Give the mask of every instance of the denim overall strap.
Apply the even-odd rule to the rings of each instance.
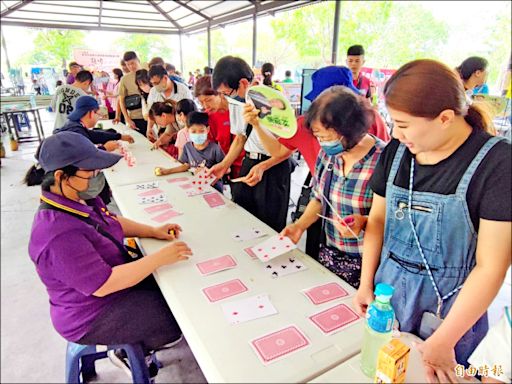
[[[457,292],[462,288],[463,284],[460,285],[443,296],[441,294],[436,283],[426,257],[425,256],[418,237],[415,227],[412,213],[406,216],[408,216],[412,231],[413,236],[419,252],[428,274],[437,297],[438,302],[436,314],[438,318],[441,318],[441,309],[443,301],[445,300]],[[415,163],[414,158],[411,158],[409,183],[408,204],[407,209],[413,206],[412,199],[413,195],[414,175]]]
[[[456,194],[463,198],[465,201],[468,187],[475,172],[481,162],[491,149],[499,142],[505,140],[505,138],[496,136],[491,138],[484,144],[470,164],[463,176],[457,187]]]
[[[386,189],[393,186],[393,183],[398,172],[400,165],[402,159],[405,152],[406,146],[402,144],[400,144],[396,151],[390,171],[387,181]],[[387,197],[387,193],[386,191],[386,195]]]

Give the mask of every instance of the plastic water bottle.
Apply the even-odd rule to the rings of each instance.
[[[391,340],[394,320],[395,316],[394,310],[390,302],[394,289],[392,286],[384,283],[379,283],[376,287],[374,293],[376,297],[374,301],[370,304],[367,311],[366,318],[361,356],[361,369],[365,375],[373,379],[375,375],[379,349]]]

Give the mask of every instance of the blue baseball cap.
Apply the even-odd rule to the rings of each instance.
[[[338,85],[344,86],[350,89],[359,96],[360,94],[359,90],[353,85],[353,78],[351,70],[344,66],[329,66],[317,70],[313,73],[312,78],[313,89],[304,97],[312,102],[318,95],[331,86]]]
[[[93,170],[109,168],[118,162],[122,157],[121,155],[108,152],[97,148],[89,139],[82,135],[74,132],[64,131],[53,135],[43,140],[36,154],[36,157],[40,165],[46,172],[53,171],[72,165],[84,170]]]
[[[90,111],[94,111],[99,109],[99,104],[95,98],[87,95],[79,97],[76,102],[73,112],[67,116],[68,119],[74,121],[79,121],[86,113]]]

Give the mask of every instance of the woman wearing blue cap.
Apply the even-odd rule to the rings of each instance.
[[[42,169],[38,172],[29,171],[25,180],[28,185],[42,184],[41,204],[34,218],[29,246],[29,254],[50,297],[50,314],[55,329],[67,340],[81,344],[108,344],[141,343],[146,350],[150,351],[168,343],[179,340],[181,331],[154,280],[150,275],[159,267],[188,259],[192,252],[184,242],[172,242],[156,252],[134,261],[123,245],[124,236],[137,237],[151,237],[164,240],[174,240],[173,230],[177,238],[181,229],[177,224],[167,224],[160,227],[151,227],[111,213],[99,198],[91,198],[95,178],[99,170],[111,167],[120,160],[121,156],[98,149],[85,136],[72,132],[63,132],[44,139],[36,155]],[[84,201],[83,194],[89,197]]]

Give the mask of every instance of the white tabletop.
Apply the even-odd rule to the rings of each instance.
[[[157,179],[154,173],[154,168],[158,166],[169,168],[177,167],[181,164],[168,154],[168,153],[161,149],[151,150],[151,144],[146,137],[135,130],[128,128],[123,124],[119,124],[113,125],[111,120],[102,121],[104,129],[113,128],[121,134],[130,134],[134,139],[134,143],[128,145],[128,149],[136,159],[135,166],[129,167],[127,162],[123,159],[119,161],[116,165],[104,171],[106,177],[111,188],[122,185],[132,184],[132,183],[152,181]]]
[[[139,204],[135,183],[158,180],[160,189],[164,191],[173,209],[184,214],[169,220],[182,226],[183,232],[180,239],[190,246],[194,254],[189,260],[161,268],[154,274],[162,292],[181,328],[208,382],[305,382],[342,363],[359,353],[363,334],[363,321],[361,320],[333,335],[325,335],[306,317],[312,314],[340,303],[345,303],[350,306],[354,289],[308,256],[298,250],[292,251],[294,256],[305,264],[309,269],[273,280],[266,274],[261,261],[252,259],[242,250],[260,242],[266,238],[240,242],[235,242],[231,237],[232,233],[252,227],[258,227],[271,235],[275,233],[272,229],[232,202],[225,199],[226,205],[218,208],[210,208],[202,196],[188,197],[179,184],[166,181],[192,175],[188,172],[162,177],[157,177],[143,173],[144,168],[150,170],[162,163],[152,163],[154,154],[159,152],[150,150],[149,142],[141,136],[134,144],[138,165],[140,160],[145,159],[142,168],[122,166],[112,172],[107,171],[106,176],[113,192],[113,197],[124,216],[146,224],[157,225],[144,210],[148,206]],[[292,324],[296,325],[311,342],[309,346],[269,365],[263,365],[249,344],[251,340]],[[268,294],[279,314],[231,326],[222,313],[221,304],[256,295],[262,293]],[[313,305],[300,290],[330,282],[339,282],[351,296],[319,305]],[[213,303],[207,300],[200,289],[238,277],[249,289],[244,293]],[[236,268],[207,276],[201,276],[195,264],[201,261],[230,254],[237,262]],[[141,239],[141,244],[146,255],[159,250],[166,242],[153,239]]]
[[[373,378],[369,378],[362,372],[360,367],[361,361],[361,353],[358,354],[342,364],[309,382],[312,383],[362,383],[373,382]],[[425,370],[421,359],[420,352],[412,344],[412,342],[421,342],[422,340],[416,336],[409,333],[402,332],[399,339],[411,348],[406,376],[406,383],[426,383]]]

